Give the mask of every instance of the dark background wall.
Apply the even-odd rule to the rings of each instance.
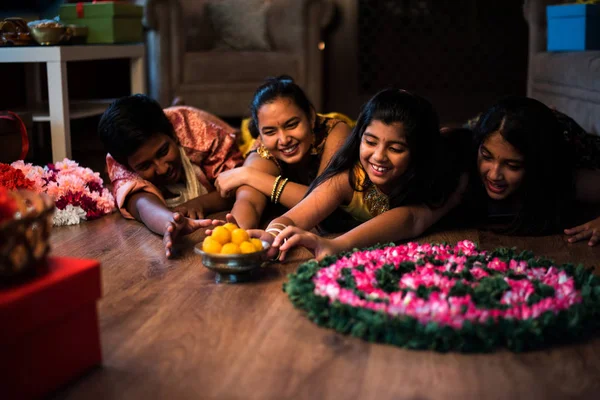
[[[379,89],[392,85],[414,91],[428,98],[437,106],[443,121],[458,122],[473,115],[500,96],[507,94],[525,94],[527,61],[527,28],[522,11],[522,0],[508,0],[496,2],[483,0],[336,0],[338,12],[327,39],[327,75],[328,86],[326,104],[327,110],[336,110],[352,114]]]
[[[322,111],[341,111],[355,118],[361,105],[379,90],[387,86],[394,85],[416,92],[430,99],[437,109],[444,124],[459,124],[479,112],[500,96],[511,94],[525,94],[527,66],[527,28],[522,11],[522,0],[488,1],[484,0],[334,0],[337,9],[333,24],[328,29],[325,36],[325,106]],[[127,59],[68,63],[69,94],[72,99],[120,97],[129,93],[129,68]],[[24,107],[26,103],[24,67],[19,64],[0,64],[0,77],[2,84],[0,110]],[[78,159],[82,154],[78,149],[85,151],[98,146],[98,142],[88,140],[94,137],[98,117],[72,121],[74,158]],[[0,11],[7,11],[9,2],[13,10],[26,8],[31,15],[43,8],[52,10],[61,0],[22,0],[11,2],[1,1]],[[37,123],[34,129],[35,139],[49,137],[48,123]],[[37,151],[41,158],[33,161],[43,162],[49,155],[49,149]],[[46,68],[40,66],[44,78]]]

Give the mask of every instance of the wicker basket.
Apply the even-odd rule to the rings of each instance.
[[[51,198],[47,195],[23,190],[10,193],[16,200],[19,211],[15,214],[17,218],[0,223],[0,283],[6,283],[25,276],[35,274],[38,266],[42,266],[49,250],[49,237],[52,226],[52,216],[55,207]]]

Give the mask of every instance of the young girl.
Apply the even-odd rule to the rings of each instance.
[[[221,173],[216,182],[216,187],[224,197],[235,193],[236,200],[232,210],[232,216],[241,228],[254,228],[258,226],[262,214],[268,202],[279,203],[288,208],[297,204],[305,195],[309,185],[325,167],[334,153],[342,144],[350,132],[348,125],[340,120],[318,115],[300,87],[287,76],[276,78],[270,78],[256,91],[251,106],[250,132],[258,139],[242,167]]]
[[[328,255],[357,247],[363,247],[377,243],[412,238],[422,233],[460,201],[461,190],[466,186],[466,176],[459,182],[463,165],[453,151],[449,151],[440,134],[438,117],[430,103],[423,98],[402,90],[388,88],[378,93],[363,107],[356,126],[342,148],[336,153],[327,169],[313,182],[307,195],[300,203],[282,216],[272,221],[265,231],[253,230],[251,235],[273,242],[272,256],[279,248],[281,260],[285,257],[285,252],[294,246],[301,245],[312,250],[318,260]],[[334,239],[323,238],[307,231],[319,224],[339,206],[349,214],[359,223],[357,227]]]
[[[236,143],[236,131],[220,119],[206,112],[189,107],[173,107],[163,110],[157,102],[144,95],[133,95],[116,100],[110,105],[101,118],[98,129],[99,135],[107,151],[107,168],[117,206],[125,218],[134,218],[142,222],[153,232],[162,235],[167,257],[172,255],[173,239],[211,225],[211,220],[204,220],[204,215],[231,207],[231,201],[222,198],[212,185],[218,174],[242,164],[243,160]]]
[[[537,100],[523,97],[508,97],[500,101],[481,116],[475,125],[474,134],[477,163],[470,207],[475,205],[504,232],[520,234],[544,234],[569,227],[573,213],[575,200],[594,204],[600,201],[600,138],[587,134],[571,119],[563,114],[553,111]],[[569,242],[587,239],[590,246],[595,245],[600,238],[600,217],[589,222],[563,231],[570,236]]]

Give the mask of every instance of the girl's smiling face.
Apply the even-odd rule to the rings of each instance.
[[[404,126],[402,123],[394,123],[389,126],[378,120],[373,120],[367,127],[362,137],[359,152],[359,158],[362,166],[371,181],[384,193],[389,194],[393,188],[395,183],[408,169],[410,164],[411,156],[406,137]]]
[[[314,116],[308,116],[290,99],[281,97],[272,102],[262,105],[257,111],[258,128],[262,142],[269,152],[276,158],[288,164],[294,164],[300,162],[310,151],[314,136],[312,129],[314,122]]]
[[[504,139],[500,132],[494,132],[483,142],[479,148],[477,161],[479,174],[488,195],[491,199],[498,200],[503,200],[518,191],[522,184],[525,174],[524,161],[524,157],[517,149]]]

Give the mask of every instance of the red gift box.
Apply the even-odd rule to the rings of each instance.
[[[101,296],[101,283],[99,261],[91,260],[57,257],[48,257],[48,272],[21,285],[0,289],[0,397],[9,399],[38,397],[53,391],[92,367],[101,363],[101,352],[96,303]]]

